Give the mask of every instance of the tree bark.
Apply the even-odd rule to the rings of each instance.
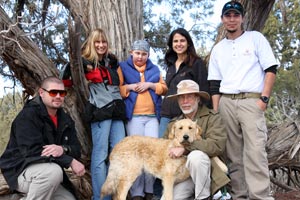
[[[34,95],[38,85],[44,77],[52,75],[58,75],[58,71],[53,64],[43,53],[36,44],[26,37],[24,32],[18,28],[18,26],[11,21],[5,12],[0,6],[0,32],[2,32],[0,39],[1,55],[4,61],[8,64],[9,68],[13,71],[15,76],[22,84],[25,89],[25,92],[30,95]]]
[[[113,0],[109,1],[105,0],[71,0],[61,0],[60,2],[69,10],[72,17],[69,24],[70,46],[70,54],[71,68],[74,86],[68,90],[68,94],[64,106],[67,111],[75,122],[78,135],[82,148],[82,158],[87,170],[89,168],[90,162],[91,142],[89,130],[89,125],[85,124],[81,116],[84,109],[84,104],[87,99],[88,93],[81,65],[80,54],[80,36],[82,36],[80,25],[82,26],[86,37],[89,32],[95,28],[101,28],[105,30],[108,37],[111,51],[121,60],[125,60],[129,54],[130,46],[133,41],[137,39],[143,39],[143,2],[139,0],[129,0],[123,1]],[[59,72],[51,61],[44,54],[35,43],[25,36],[24,32],[17,27],[9,18],[3,9],[0,6],[0,34],[1,56],[25,89],[25,93],[29,95],[34,95],[40,83],[45,77],[53,75],[58,76]],[[89,199],[91,195],[90,184],[90,174],[88,173],[82,178],[72,178],[77,185],[81,192],[84,199]]]
[[[143,0],[109,0],[111,1],[103,0],[74,0],[70,1],[66,0],[59,0],[69,11],[74,20],[77,17],[80,21],[85,31],[86,35],[92,30],[96,28],[100,28],[104,30],[108,37],[110,46],[110,50],[121,60],[125,60],[129,54],[131,43],[135,40],[140,39],[144,39],[143,24]]]

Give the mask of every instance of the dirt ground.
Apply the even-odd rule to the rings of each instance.
[[[291,192],[282,193],[278,193],[280,192],[275,193],[274,198],[275,196],[275,200],[300,200],[300,191],[289,191]]]

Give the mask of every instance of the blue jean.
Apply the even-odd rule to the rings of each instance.
[[[125,137],[125,130],[123,121],[119,120],[112,120],[108,119],[110,120],[106,120],[99,122],[95,122],[91,124],[92,139],[93,145],[91,159],[91,173],[93,193],[93,200],[100,200],[100,192],[107,175],[108,162],[108,158],[109,154],[114,146]],[[109,200],[112,198],[109,196],[103,199],[105,200]]]
[[[165,132],[167,129],[169,123],[171,119],[172,118],[162,117],[160,118],[159,131],[159,138],[162,138],[163,137]],[[161,196],[162,192],[162,186],[161,181],[160,179],[156,179],[155,183],[154,184],[154,192],[156,196]]]
[[[133,116],[133,118],[127,123],[126,128],[127,132],[129,136],[134,135],[146,136],[153,137],[157,138],[158,136],[159,123],[157,118],[154,116],[140,115],[142,116]],[[136,180],[133,184],[130,190],[131,195],[132,197],[139,196],[145,196],[145,193],[153,193],[153,187],[155,179],[155,177],[150,174],[146,173],[142,173]]]
[[[159,138],[162,138],[163,137],[165,132],[167,129],[169,123],[171,119],[172,118],[163,117],[162,116],[160,120],[159,131]]]

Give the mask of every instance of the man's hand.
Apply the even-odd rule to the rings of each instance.
[[[75,159],[73,159],[70,166],[71,166],[73,173],[78,176],[83,176],[85,173],[85,166],[80,162]]]
[[[259,99],[256,103],[259,108],[263,111],[265,111],[267,108],[267,104],[263,102],[260,100]]]
[[[55,157],[59,157],[63,155],[64,151],[62,146],[53,144],[49,145],[46,145],[42,147],[44,148],[41,154],[41,156],[45,156],[49,157],[51,156]]]
[[[185,152],[185,148],[183,147],[173,147],[175,148],[171,148],[169,154],[170,157],[173,158],[177,158],[181,157],[184,153]]]

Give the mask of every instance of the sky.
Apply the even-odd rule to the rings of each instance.
[[[211,19],[212,23],[213,23],[217,24],[221,22],[221,18],[220,18],[223,5],[229,1],[230,0],[217,0],[215,1],[214,10],[214,14]]]
[[[210,22],[216,26],[221,22],[220,17],[222,8],[225,3],[229,1],[230,0],[216,0],[214,6],[214,14],[209,20]],[[5,87],[10,87],[12,86],[12,82],[10,81],[5,81],[1,76],[0,79],[0,98],[4,96],[3,95],[13,92],[13,90],[8,88],[5,88],[5,91],[4,88]]]

